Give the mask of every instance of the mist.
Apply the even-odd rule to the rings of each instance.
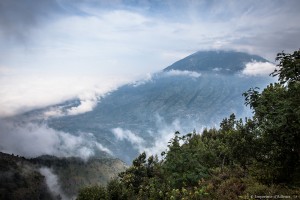
[[[46,184],[54,199],[57,199],[59,196],[62,200],[66,200],[71,199],[67,197],[62,190],[60,185],[58,176],[55,174],[53,172],[50,168],[44,167],[43,167],[39,169],[39,171],[45,178]]]
[[[5,118],[20,114],[31,110],[53,105],[72,99],[79,99],[81,102],[80,106],[76,108],[71,108],[67,114],[74,115],[90,111],[91,111],[96,104],[98,100],[106,94],[118,88],[119,86],[131,81],[131,79],[127,77],[120,78],[107,76],[90,77],[84,76],[63,76],[45,75],[41,74],[37,75],[23,76],[17,72],[6,72],[4,76],[0,78],[0,106],[0,118]]]
[[[220,124],[202,124],[196,121],[191,120],[189,121],[179,118],[175,119],[170,123],[166,122],[164,118],[157,114],[154,116],[155,120],[155,124],[151,129],[147,129],[142,131],[135,131],[118,127],[111,130],[116,140],[120,142],[125,141],[129,142],[131,144],[131,148],[137,151],[136,157],[141,153],[145,152],[149,156],[153,155],[153,156],[157,155],[159,159],[162,158],[161,155],[162,152],[167,151],[168,144],[175,135],[175,132],[179,131],[182,136],[194,131],[198,134],[200,134],[204,128],[214,127],[218,127]],[[128,164],[130,164],[132,157]],[[151,137],[147,137],[148,134]]]
[[[49,128],[46,124],[28,123],[24,124],[2,120],[0,122],[0,151],[12,154],[14,154],[31,158],[43,155],[52,155],[60,157],[79,157],[85,160],[96,154],[96,151],[104,152],[109,155],[113,154],[110,150],[100,143],[96,141],[95,136],[91,133],[80,133],[77,135],[73,135],[65,132],[59,131]]]

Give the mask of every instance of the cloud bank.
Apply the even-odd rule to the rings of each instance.
[[[10,116],[28,111],[33,109],[40,108],[60,103],[67,100],[74,99],[78,99],[81,101],[78,107],[71,108],[67,111],[69,115],[75,115],[90,111],[96,106],[98,100],[107,93],[114,90],[123,84],[129,81],[129,79],[112,77],[106,77],[68,76],[36,75],[25,76],[12,74],[12,75],[9,74],[0,78],[0,118]],[[49,115],[60,115],[58,110],[52,110],[46,114]]]
[[[164,119],[158,115],[156,115],[156,122],[155,133],[149,130],[145,132],[148,132],[152,139],[148,139],[146,140],[142,137],[141,133],[135,133],[130,130],[123,129],[119,127],[115,128],[111,130],[113,134],[118,141],[123,141],[125,140],[131,143],[132,148],[136,149],[139,153],[146,152],[147,155],[156,155],[160,156],[162,152],[167,150],[167,146],[169,141],[174,137],[176,131],[178,131],[183,135],[193,130],[193,127],[202,129],[204,127],[198,125],[192,124],[195,122],[189,122],[181,123],[179,119],[174,120],[172,123],[166,123]]]
[[[91,111],[93,110],[93,109],[97,104],[97,100],[93,99],[92,100],[88,99],[89,100],[83,100],[81,101],[79,106],[78,107],[74,107],[70,108],[67,112],[68,112],[68,115],[76,115]]]
[[[72,135],[68,133],[52,129],[43,124],[36,124],[32,123],[26,124],[19,124],[11,122],[4,121],[0,121],[0,151],[9,153],[13,153],[17,155],[21,155],[27,157],[36,157],[42,155],[54,155],[60,157],[71,157],[69,156],[79,157],[85,160],[92,156],[96,154],[96,150],[107,153],[112,155],[112,152],[107,148],[98,142],[96,140],[95,136],[91,133],[81,133],[78,135]]]
[[[168,76],[189,76],[195,78],[199,78],[201,75],[202,74],[197,72],[184,70],[185,71],[177,70],[171,70],[164,73]]]
[[[149,146],[144,148],[144,150],[147,154],[148,155],[158,155],[160,158],[160,156],[162,152],[167,150],[167,146],[169,141],[174,137],[174,133],[177,131],[181,132],[181,134],[185,134],[185,133],[182,127],[183,127],[179,120],[178,119],[173,121],[172,124],[166,124],[163,122],[158,120],[163,120],[159,118],[157,119],[158,121],[157,122],[159,125],[159,127],[157,135],[155,135],[153,143],[149,148]]]
[[[43,167],[39,169],[39,172],[44,176],[45,176],[47,186],[52,194],[54,199],[55,199],[59,196],[60,196],[62,200],[66,200],[70,199],[68,198],[67,197],[62,190],[60,185],[58,179],[57,175],[53,173],[51,169],[46,167]]]
[[[276,67],[275,65],[269,62],[258,62],[254,61],[254,62],[247,63],[243,71],[242,70],[242,74],[251,76],[268,75],[274,71]]]
[[[142,153],[144,150],[146,143],[146,141],[142,138],[137,135],[131,131],[129,130],[125,130],[119,127],[118,127],[111,130],[114,135],[116,138],[116,139],[121,141],[126,140],[128,141],[133,145],[131,146],[140,152],[138,153]]]

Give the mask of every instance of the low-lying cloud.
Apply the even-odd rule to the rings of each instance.
[[[58,199],[59,196],[62,200],[66,200],[70,199],[68,198],[67,197],[62,190],[60,185],[58,179],[57,175],[53,173],[53,172],[50,168],[44,167],[43,167],[39,169],[39,172],[44,176],[45,176],[47,186],[53,196],[53,199]]]
[[[66,116],[77,115],[92,111],[97,105],[97,104],[101,98],[101,96],[104,96],[104,94],[102,95],[94,93],[94,95],[91,91],[91,94],[88,96],[80,97],[79,101],[79,105],[73,106],[69,108],[64,108],[69,106],[68,104],[60,105],[61,106],[56,105],[46,109],[43,113],[44,116],[43,117],[47,119],[49,117],[57,117]]]
[[[260,62],[252,61],[254,62],[247,63],[246,66],[242,72],[242,74],[251,76],[268,75],[273,72],[276,67],[275,65],[269,62]]]
[[[178,70],[171,70],[164,73],[168,76],[189,76],[195,78],[197,78],[201,76],[201,73],[195,72],[196,71],[192,71],[182,70],[184,71]]]
[[[42,75],[36,76],[35,75],[29,76],[16,75],[13,73],[12,75],[8,74],[1,76],[0,81],[0,118],[11,116],[35,109],[57,104],[72,99],[78,99],[81,101],[79,106],[71,108],[67,111],[67,115],[75,115],[90,111],[95,107],[99,98],[109,92],[117,88],[128,81],[130,79],[111,77],[101,77],[55,76],[46,76]],[[57,107],[54,111],[50,109],[46,115],[51,116],[61,115],[62,114]]]
[[[151,73],[145,74],[147,75],[142,78],[138,79],[138,80],[133,82],[132,85],[135,87],[145,84],[149,82],[154,81],[159,78],[163,77],[178,76],[187,76],[193,78],[199,78],[201,75],[202,74],[194,71],[182,70],[169,70],[171,71],[167,71],[155,73]]]
[[[162,152],[167,150],[167,146],[169,141],[174,137],[176,131],[179,131],[183,135],[187,133],[192,131],[196,126],[193,122],[188,122],[182,123],[179,119],[175,119],[172,123],[166,123],[163,117],[156,115],[156,131],[154,132],[149,130],[145,131],[150,135],[152,139],[143,139],[139,132],[135,133],[130,130],[123,129],[119,127],[112,129],[112,132],[117,140],[122,141],[126,140],[132,144],[132,148],[136,149],[140,153],[144,152],[148,155],[156,155],[160,156]],[[198,128],[202,130],[202,126]]]
[[[180,133],[185,134],[184,130],[183,130],[179,120],[177,119],[173,121],[172,124],[166,124],[159,122],[158,121],[160,127],[157,134],[154,139],[152,146],[148,147],[147,147],[143,150],[145,151],[147,155],[156,155],[160,156],[161,154],[161,152],[166,151],[168,143],[174,136],[174,133],[177,131],[182,132]]]
[[[72,135],[68,133],[60,131],[57,131],[43,124],[36,124],[32,123],[24,124],[19,124],[11,122],[4,121],[0,121],[0,151],[20,155],[27,157],[36,157],[42,155],[54,155],[60,157],[71,157],[69,156],[79,157],[86,160],[90,157],[95,155],[97,151],[104,152],[108,154],[113,154],[110,150],[98,142],[95,137],[92,133],[81,133],[78,135]]]
[[[130,142],[135,149],[139,151],[139,153],[143,152],[146,144],[146,141],[142,138],[140,137],[136,134],[129,130],[125,130],[119,127],[112,129],[112,132],[116,138],[116,139],[121,141],[126,140]]]
[[[68,115],[74,115],[81,114],[87,112],[94,110],[93,109],[97,104],[97,100],[93,100],[87,99],[89,100],[83,100],[81,101],[79,106],[77,107],[73,107],[68,110]]]

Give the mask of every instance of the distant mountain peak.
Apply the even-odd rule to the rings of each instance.
[[[246,63],[255,61],[260,62],[269,62],[269,61],[257,55],[252,55],[247,53],[234,51],[230,51],[218,50],[216,51],[212,50],[207,51],[199,51],[180,60],[171,65],[164,69],[164,71],[178,70],[183,71],[207,72],[217,72],[226,74],[231,73],[231,74],[236,72],[241,71],[245,68]]]

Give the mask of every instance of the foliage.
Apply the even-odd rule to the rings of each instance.
[[[7,200],[5,199],[17,200],[22,199],[26,200],[33,199],[40,199],[47,200],[54,199],[47,188],[45,182],[45,178],[39,173],[37,168],[25,158],[13,155],[6,154],[0,152],[0,200]]]
[[[278,76],[278,78],[281,84],[287,83],[290,84],[297,82],[299,83],[300,79],[300,50],[296,51],[295,50],[293,54],[292,54],[281,52],[283,53],[278,53],[276,59],[279,63],[278,65],[279,69],[277,69],[270,75],[274,76]]]
[[[78,193],[79,189],[85,186],[92,185],[105,185],[111,178],[119,176],[118,174],[126,169],[126,165],[121,161],[119,159],[109,158],[94,157],[89,159],[85,161],[79,158],[73,157],[64,158],[60,158],[54,156],[44,155],[30,160],[38,166],[43,167],[45,166],[52,169],[54,173],[58,176],[59,182],[64,193],[70,198]]]
[[[79,192],[79,194],[77,198],[79,200],[101,200],[106,199],[106,189],[104,187],[98,186],[90,186],[88,187],[82,188]]]
[[[277,59],[279,62],[278,68],[271,74],[274,76],[278,76],[279,83],[271,84],[261,92],[253,89],[244,94],[246,98],[246,104],[250,105],[254,112],[254,116],[253,118],[256,124],[257,136],[260,140],[260,144],[263,148],[260,149],[260,155],[257,159],[259,160],[259,168],[264,168],[263,174],[269,174],[270,177],[264,180],[269,183],[274,182],[290,182],[299,171],[300,144],[300,60],[300,51],[295,51],[293,54],[279,53]]]

